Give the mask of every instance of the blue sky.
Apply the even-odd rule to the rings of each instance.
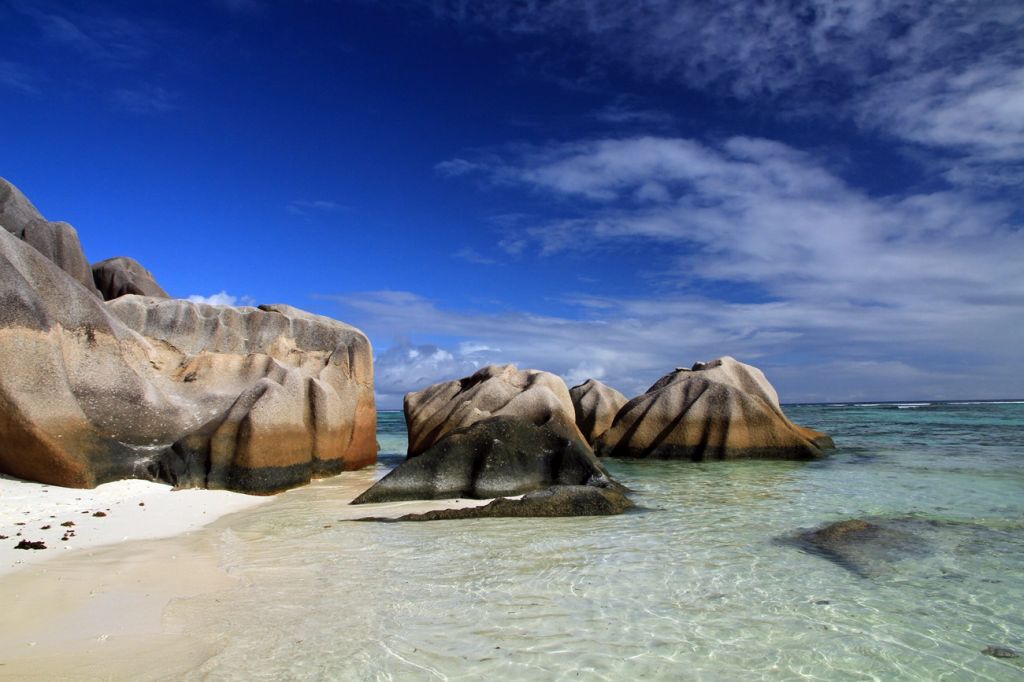
[[[128,254],[143,262],[171,294],[240,303],[283,302],[354,323],[370,335],[376,351],[380,405],[399,406],[402,394],[496,361],[560,372],[571,384],[594,376],[633,396],[673,367],[728,354],[764,368],[785,401],[1020,397],[1024,362],[1024,5],[1015,1],[606,2],[379,2],[225,0],[113,2],[0,1],[0,173],[21,188],[48,217],[75,224],[91,261]]]

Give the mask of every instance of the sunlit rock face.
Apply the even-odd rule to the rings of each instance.
[[[513,365],[491,365],[459,380],[440,383],[406,396],[405,411],[410,443],[408,459],[354,501],[362,503],[466,497],[480,499],[528,493],[554,486],[592,486],[623,491],[609,476],[576,426],[571,399],[564,380],[553,374],[536,370],[519,370]]]
[[[511,365],[490,365],[465,378],[436,384],[417,392],[406,394],[404,408],[409,437],[409,456],[414,457],[431,447],[452,431],[494,416],[511,416],[526,420],[536,425],[543,425],[554,419],[583,440],[575,425],[575,411],[565,381],[551,373],[532,369],[520,370]]]
[[[540,425],[525,419],[506,415],[486,418],[451,432],[423,453],[409,458],[354,501],[360,503],[459,498],[487,499],[501,496],[518,495],[554,486],[577,485],[613,486],[606,471],[576,431],[556,419]]]
[[[131,294],[154,297],[169,298],[168,294],[156,281],[151,272],[146,269],[136,260],[128,257],[114,257],[92,265],[91,271],[94,283],[104,300],[110,300]]]
[[[678,369],[658,380],[646,393],[629,401],[617,413],[612,424],[594,443],[597,455],[631,458],[689,459],[694,461],[749,458],[812,459],[823,456],[823,447],[831,447],[831,440],[824,434],[794,424],[783,414],[776,392],[760,370],[728,356],[708,363],[698,363],[691,369]]]
[[[79,284],[91,293],[98,295],[94,283],[91,269],[82,249],[77,232],[70,224],[63,222],[54,222],[46,220],[29,200],[13,185],[0,177],[0,224],[10,233],[30,245],[66,272]]]
[[[574,407],[577,426],[590,445],[610,427],[618,411],[627,402],[627,398],[618,391],[594,379],[589,379],[585,382],[570,389],[570,394]]]
[[[106,303],[42,253],[6,230],[0,230],[0,472],[36,481],[75,487],[91,487],[110,480],[133,477],[162,480],[178,485],[223,488],[254,493],[269,493],[308,482],[312,478],[364,466],[376,460],[376,415],[373,393],[372,348],[362,332],[342,323],[284,306],[236,308],[130,295]]]

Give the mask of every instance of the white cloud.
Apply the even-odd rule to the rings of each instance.
[[[213,0],[215,4],[231,13],[245,15],[260,15],[267,11],[267,3],[263,0]]]
[[[645,248],[674,264],[656,278],[659,295],[610,296],[596,291],[571,292],[576,280],[567,280],[559,301],[570,312],[558,317],[519,312],[453,311],[409,292],[368,292],[341,299],[355,321],[378,338],[413,333],[453,338],[465,348],[484,346],[497,349],[479,360],[507,362],[558,372],[572,384],[594,375],[628,394],[636,394],[670,369],[727,353],[765,368],[786,400],[1014,396],[1024,368],[1018,346],[1024,335],[1024,233],[1013,205],[979,199],[966,192],[940,191],[878,197],[852,187],[816,157],[775,141],[735,136],[710,146],[691,139],[648,137],[588,140],[529,149],[501,161],[476,164],[491,180],[551,195],[569,216],[519,228],[523,255],[585,251],[602,270],[612,268],[622,247]],[[447,379],[473,363],[455,346]],[[730,296],[732,285],[746,285],[756,296]]]
[[[461,352],[457,358],[453,353],[433,345],[413,345],[408,342],[401,342],[390,347],[375,358],[375,388],[378,407],[384,409],[400,409],[405,393],[419,390],[433,384],[458,378],[473,372],[484,363],[474,361]]]
[[[0,60],[0,85],[29,94],[34,94],[38,93],[37,80],[33,75],[28,68],[18,63],[6,60]]]
[[[435,171],[441,175],[447,177],[456,177],[470,173],[478,168],[477,164],[468,161],[460,158],[453,159],[441,162],[435,165]]]
[[[248,296],[237,296],[229,294],[226,291],[222,291],[209,296],[197,295],[191,295],[185,298],[190,302],[211,305],[229,306],[244,305],[254,305],[254,300]]]
[[[452,253],[452,257],[472,264],[483,265],[495,265],[499,263],[496,259],[486,256],[475,249],[471,247],[464,247]]]
[[[123,88],[114,91],[113,96],[115,104],[119,107],[136,114],[157,114],[166,112],[177,108],[180,98],[180,94],[161,87],[148,84],[143,84],[134,88]]]
[[[316,200],[295,200],[289,203],[286,210],[293,215],[308,217],[316,213],[334,213],[346,211],[349,207],[336,201],[323,199]]]
[[[607,63],[629,66],[644,80],[673,81],[692,88],[763,104],[795,114],[854,120],[867,129],[946,152],[971,156],[947,176],[954,181],[969,181],[974,177],[999,178],[1004,172],[977,168],[978,162],[1022,161],[1024,84],[1020,73],[1024,63],[1024,5],[1016,0],[965,2],[961,0],[797,0],[793,2],[735,2],[728,0],[683,3],[667,0],[626,3],[609,0],[585,0],[578,2],[510,3],[499,0],[431,0],[429,5],[437,15],[468,27],[516,35],[555,35],[573,38],[588,47],[591,62],[586,71]],[[645,113],[613,105],[603,115],[623,122]],[[458,171],[471,171],[472,162],[462,159]]]

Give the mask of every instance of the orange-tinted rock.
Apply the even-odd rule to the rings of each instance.
[[[342,323],[284,306],[234,308],[128,295],[106,304],[40,251],[6,230],[0,230],[0,472],[36,481],[74,487],[89,487],[120,478],[158,479],[185,486],[218,487],[265,494],[375,461],[376,455],[372,349],[362,332]],[[6,214],[19,216],[27,213],[22,202]]]
[[[515,416],[539,426],[553,420],[568,426],[583,440],[575,425],[575,413],[568,389],[562,379],[556,375],[538,370],[519,370],[513,365],[490,365],[463,379],[436,384],[417,392],[406,394],[404,407],[409,437],[409,457],[416,456],[434,445],[450,432],[494,416]]]
[[[795,425],[783,414],[776,392],[760,370],[726,356],[710,363],[695,365],[693,369],[678,369],[659,380],[646,393],[631,400],[621,408],[609,429],[596,440],[595,449],[598,455],[619,457],[706,460],[748,458],[812,459],[823,456],[822,445],[828,437],[818,432]]]
[[[0,177],[0,225],[9,232],[30,245],[66,272],[77,282],[93,295],[100,295],[94,285],[91,269],[81,246],[76,230],[68,223],[47,221],[32,203],[13,185]]]
[[[586,382],[570,389],[570,395],[574,406],[576,423],[587,442],[593,444],[599,436],[605,432],[611,425],[617,413],[627,401],[626,397],[616,390],[595,379],[588,379]]]

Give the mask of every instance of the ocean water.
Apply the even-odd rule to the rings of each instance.
[[[715,463],[606,461],[614,477],[632,488],[641,510],[615,518],[499,519],[383,524],[353,522],[345,500],[399,462],[406,446],[401,413],[380,414],[381,464],[288,493],[263,508],[236,516],[221,533],[222,566],[241,580],[227,592],[174,602],[165,613],[165,626],[222,645],[219,652],[189,674],[186,679],[293,680],[665,679],[724,680],[1024,680],[1024,403],[932,404],[798,405],[785,408],[792,420],[832,433],[839,447],[825,460],[809,463],[760,461]],[[865,517],[890,520],[915,537],[911,551],[891,553],[853,569],[787,541],[797,532],[833,521]],[[996,658],[982,652],[989,645],[1014,649],[1022,658]]]

